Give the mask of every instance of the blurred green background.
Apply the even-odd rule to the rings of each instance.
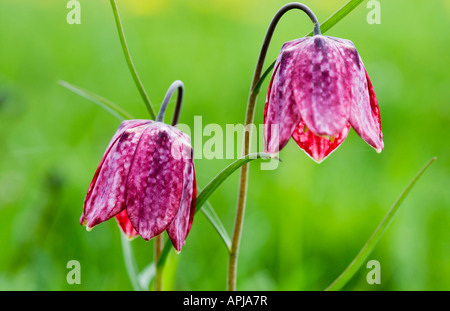
[[[414,188],[370,257],[381,263],[381,285],[367,285],[365,265],[344,289],[349,290],[450,290],[450,165],[448,136],[450,131],[449,56],[450,0],[416,1],[381,1],[381,25],[368,25],[366,1],[326,34],[352,40],[360,53],[373,84],[380,104],[385,150],[379,155],[352,130],[343,145],[319,166],[291,141],[279,156],[284,160],[275,171],[261,171],[258,162],[251,165],[249,191],[239,263],[237,288],[241,290],[323,290],[338,276],[358,252],[403,189],[422,166],[434,155],[438,158]],[[100,108],[57,84],[57,80],[65,80],[108,98],[139,118],[147,118],[147,113],[131,78],[122,53],[109,1],[81,1],[81,25],[69,25],[66,21],[67,10],[65,0],[1,0],[0,8],[0,290],[132,290],[123,261],[119,231],[113,219],[88,232],[78,223],[87,189],[108,142],[120,122]],[[270,19],[285,1],[237,0],[117,0],[127,39],[136,67],[154,105],[158,108],[170,83],[177,78],[185,81],[186,95],[180,122],[193,126],[193,116],[203,116],[203,123],[235,124],[244,122],[247,96],[257,56]],[[171,255],[166,271],[165,289],[188,290],[225,290],[228,255],[217,234],[201,212],[196,216],[192,230],[181,253]],[[288,12],[279,25],[269,51],[266,66],[275,59],[283,42],[303,36],[313,28],[305,13]],[[209,199],[229,232],[233,229],[238,183],[237,172]],[[232,160],[200,160],[195,161],[199,188],[203,186]],[[346,0],[305,1],[322,22],[343,5]],[[152,260],[153,243],[138,238],[131,243],[141,269]],[[67,262],[73,258],[81,263],[81,286],[66,283]],[[266,81],[257,105],[255,124],[262,124]]]

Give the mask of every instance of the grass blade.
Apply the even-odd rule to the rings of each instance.
[[[354,259],[344,271],[326,290],[329,291],[336,291],[342,289],[358,270],[368,256],[372,251],[383,234],[391,222],[401,204],[412,188],[426,170],[436,159],[436,157],[434,157],[426,164],[412,180],[409,184],[403,191],[369,239]]]
[[[126,119],[134,119],[132,115],[127,112],[109,100],[102,97],[90,91],[89,91],[65,81],[58,81],[58,85],[59,84],[69,90],[78,95],[99,106],[111,114],[119,120],[122,121]]]
[[[116,2],[115,0],[109,0],[113,11],[117,29],[119,36],[123,52],[128,66],[134,82],[150,115],[153,120],[156,118],[156,115],[152,105],[143,85],[139,77],[131,57],[127,44],[122,24]]]
[[[229,252],[231,248],[231,240],[227,232],[220,219],[208,201],[207,201],[202,209],[202,212],[211,223],[219,234],[223,241]]]
[[[133,289],[136,291],[142,291],[143,289],[139,281],[137,270],[137,266],[136,264],[134,255],[131,248],[130,241],[121,231],[121,243],[124,260],[127,273],[132,284]]]
[[[250,154],[235,161],[229,165],[218,174],[200,193],[197,197],[195,213],[199,212],[203,206],[207,201],[209,197],[219,186],[223,182],[235,171],[245,164],[253,160],[258,159],[264,159],[268,160],[273,158],[269,154],[265,153],[253,153],[255,154]],[[157,268],[163,267],[169,253],[172,248],[171,244],[168,238],[165,243],[164,247],[157,264]],[[278,158],[274,158],[278,160]]]
[[[147,290],[149,287],[152,280],[154,279],[156,271],[155,270],[155,265],[153,261],[151,263],[140,272],[137,278],[140,286],[143,290]]]
[[[321,32],[324,33],[328,31],[330,29],[346,16],[352,11],[359,5],[364,1],[362,0],[350,0],[342,7],[329,17],[327,20],[320,24]],[[306,35],[308,36],[312,36],[313,35],[313,31],[312,31]]]
[[[235,161],[228,166],[219,173],[201,192],[197,197],[196,208],[197,213],[203,205],[207,200],[211,194],[215,191],[220,184],[224,181],[236,170],[245,164],[255,159],[271,159],[270,155],[266,153],[253,153],[255,154],[250,154]]]
[[[275,65],[276,61],[275,59],[264,72],[261,76],[257,83],[252,91],[252,92],[254,95],[255,96],[259,94],[261,88],[264,81],[269,74],[273,69]]]

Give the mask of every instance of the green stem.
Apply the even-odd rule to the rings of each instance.
[[[326,290],[329,291],[333,291],[340,290],[353,276],[355,274],[374,248],[377,243],[391,222],[394,216],[398,210],[401,204],[408,194],[414,185],[419,179],[426,170],[436,159],[436,157],[434,157],[426,164],[412,180],[409,184],[403,191],[389,211],[366,243],[354,259],[344,271]]]
[[[161,234],[157,236],[156,235],[154,242],[155,243],[154,256],[155,261],[153,262],[159,262],[163,249],[164,243],[162,234]],[[155,275],[154,290],[157,291],[162,291],[163,289],[163,266],[156,266]]]
[[[244,126],[250,130],[244,132],[244,142],[243,155],[249,154],[250,148],[251,129],[248,125],[252,124],[254,119],[254,112],[259,89],[257,87],[261,77],[264,63],[272,36],[279,21],[284,14],[292,9],[299,9],[307,13],[314,25],[314,35],[320,35],[320,28],[317,19],[309,8],[302,4],[298,3],[289,3],[281,8],[275,15],[270,24],[266,33],[257,62],[250,90]],[[242,233],[248,180],[248,164],[241,166],[240,182],[239,186],[238,201],[236,211],[235,223],[232,240],[231,249],[229,256],[228,274],[227,285],[228,290],[232,291],[236,290],[237,261],[240,241]]]
[[[157,260],[156,269],[162,269],[169,254],[171,249],[172,249],[172,245],[168,238],[163,248],[158,261]]]
[[[241,167],[241,173],[239,189],[237,213],[236,214],[235,227],[232,244],[232,252],[230,253],[228,273],[228,286],[229,290],[235,290],[236,284],[237,255],[242,227],[248,179],[248,165]],[[272,23],[276,20],[277,16],[283,9],[287,9],[296,3],[290,3],[283,7],[277,14],[272,21],[265,38],[256,67],[253,79],[247,107],[246,118],[246,125],[252,123],[254,118],[254,111],[257,97],[259,93],[262,84],[265,79],[274,66],[276,61],[274,61],[263,74],[261,74],[268,46],[270,42],[269,32],[275,29],[271,29]],[[307,36],[316,35],[327,31],[359,5],[364,0],[350,0],[342,7],[332,15],[323,23],[319,27],[310,14],[309,15],[315,25],[314,30],[310,32]],[[244,152],[248,151],[251,133],[246,131],[244,138]]]
[[[121,232],[120,231],[121,237],[121,243],[124,260],[127,273],[132,284],[132,286],[135,291],[141,291],[142,289],[139,283],[137,275],[138,275],[134,258],[134,256],[131,249],[130,240]]]
[[[110,0],[111,5],[114,13],[115,20],[121,43],[122,48],[131,74],[138,90],[151,117],[154,120],[156,117],[156,115],[149,98],[139,77],[136,70],[131,57],[126,41],[123,29],[118,10],[117,5],[115,0]]]

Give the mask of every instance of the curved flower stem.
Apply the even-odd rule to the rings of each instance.
[[[261,77],[264,63],[270,42],[278,22],[285,13],[292,9],[299,9],[305,12],[310,18],[314,25],[314,35],[321,35],[320,26],[317,19],[311,10],[306,6],[300,3],[289,3],[281,8],[274,16],[269,26],[261,48],[260,54],[256,66],[251,86],[247,107],[245,121],[245,128],[250,129],[244,132],[244,142],[243,155],[249,154],[250,148],[251,127],[246,127],[254,122],[254,111],[258,94],[258,83]],[[228,272],[227,288],[232,291],[236,290],[236,283],[237,263],[238,253],[243,224],[248,178],[248,163],[241,167],[239,190],[235,222],[229,259]]]
[[[362,0],[350,0],[343,6],[334,13],[326,20],[320,25],[320,31],[323,33],[327,32],[330,29],[351,12],[359,5],[364,1]],[[261,76],[257,83],[255,87],[252,91],[258,93],[259,93],[260,88],[266,77],[272,70],[277,60],[274,60],[271,64]],[[311,36],[315,35],[315,29],[314,29],[304,36]]]
[[[117,5],[115,0],[110,0],[111,5],[113,10],[116,24],[120,39],[122,48],[130,71],[137,88],[152,119],[155,119],[156,115],[149,98],[139,77],[136,70],[131,57],[126,41],[123,29],[118,10]]]
[[[163,122],[165,113],[166,110],[170,100],[172,97],[175,91],[178,90],[178,94],[177,101],[175,109],[172,120],[172,125],[175,126],[178,122],[184,95],[184,85],[182,81],[178,80],[175,80],[171,85],[166,93],[161,106],[158,114],[156,118],[157,123],[158,122]]]

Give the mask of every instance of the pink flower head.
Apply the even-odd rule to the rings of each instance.
[[[100,164],[89,187],[84,203],[84,207],[80,222],[89,229],[115,216],[118,223],[124,234],[131,238],[139,235],[147,241],[166,230],[176,250],[180,251],[191,228],[195,209],[196,189],[196,183],[192,151],[189,137],[174,127],[163,123],[146,120],[129,120],[122,122],[108,146]]]
[[[264,131],[266,152],[277,153],[286,145],[290,137],[313,159],[317,162],[321,162],[344,141],[351,127],[371,146],[379,152],[384,148],[381,129],[380,114],[377,100],[373,88],[362,61],[353,43],[348,40],[319,35],[312,37],[307,37],[294,40],[284,44],[277,59],[267,95],[264,116],[265,127]]]

